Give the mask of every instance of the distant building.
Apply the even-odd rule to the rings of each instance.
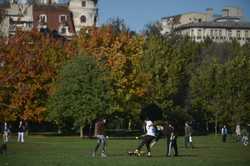
[[[59,4],[58,1],[60,0],[34,0],[33,4],[29,4],[27,0],[23,0],[23,3],[17,0],[11,0],[9,4],[4,4],[0,5],[0,10],[3,10],[5,14],[4,19],[0,23],[1,32],[0,35],[5,36],[14,35],[17,29],[20,29],[25,31],[29,31],[33,28],[36,28],[40,31],[44,31],[57,32],[58,34],[69,38],[79,32],[81,28],[88,26],[92,26],[96,24],[98,12],[97,8],[97,4],[98,0],[72,0],[65,4]]]
[[[167,17],[162,18],[161,22],[162,28],[162,33],[165,34],[172,33],[172,32],[188,36],[197,42],[203,41],[207,38],[211,39],[215,42],[222,42],[236,40],[242,45],[246,43],[246,42],[250,42],[250,22],[246,22],[243,16],[243,12],[240,8],[234,7],[225,7],[222,11],[222,15],[213,15],[213,11],[211,8],[207,9],[207,12],[203,13],[196,13],[194,12],[181,14],[179,15]]]
[[[197,42],[201,42],[209,38],[213,41],[218,43],[223,42],[229,42],[233,40],[237,40],[243,46],[246,42],[250,42],[250,22],[241,22],[225,21],[223,22],[209,22],[191,23],[180,26],[179,27],[175,29],[175,32],[182,35],[186,35],[190,37],[192,39]]]
[[[79,32],[82,27],[88,26],[92,26],[96,24],[98,14],[97,5],[97,0],[71,0],[69,4],[69,9],[72,13],[74,22],[75,30],[77,32]]]
[[[10,35],[14,35],[17,29],[24,31],[30,31],[33,27],[33,6],[28,4],[22,4],[12,3],[10,4],[6,4],[0,7],[4,12],[4,14],[5,14],[1,23],[1,30],[4,36],[8,37]]]
[[[51,32],[55,32],[62,36],[69,37],[73,36],[75,33],[74,25],[71,12],[68,8],[67,6],[61,5],[49,5],[46,4],[42,5],[34,5],[33,16],[34,24],[33,24],[35,28],[36,28],[40,31],[45,31],[47,30]]]

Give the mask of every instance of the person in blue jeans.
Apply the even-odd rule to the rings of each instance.
[[[98,120],[95,124],[95,135],[97,139],[97,143],[93,153],[92,154],[93,157],[95,157],[98,150],[101,145],[102,148],[101,153],[101,157],[107,157],[106,152],[106,138],[104,133],[106,121],[107,120],[102,118]]]
[[[227,137],[228,131],[226,126],[225,124],[221,130],[222,139],[222,143],[223,141],[225,144]]]

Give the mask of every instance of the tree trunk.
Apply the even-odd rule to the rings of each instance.
[[[83,128],[85,127],[81,126],[80,127],[80,137],[83,138]]]
[[[132,125],[131,119],[129,119],[128,128],[128,130],[131,130],[131,123]]]
[[[217,135],[218,123],[218,113],[216,111],[215,118],[215,135]]]
[[[209,123],[207,119],[206,124],[206,132],[209,133]]]
[[[90,138],[92,135],[92,126],[93,128],[92,123],[90,123],[89,128],[89,133],[88,134]]]

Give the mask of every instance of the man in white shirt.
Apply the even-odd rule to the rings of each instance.
[[[147,149],[147,156],[150,157],[151,157],[151,153],[150,144],[156,136],[156,129],[152,121],[151,120],[147,120],[145,121],[146,127],[146,135],[144,136],[142,141],[138,147],[135,151],[134,153],[140,153],[141,148],[145,145],[146,145]]]

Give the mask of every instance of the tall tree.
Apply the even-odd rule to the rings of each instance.
[[[56,82],[56,89],[54,94],[50,98],[47,106],[49,111],[48,116],[48,120],[56,122],[60,126],[62,126],[64,122],[63,119],[72,118],[75,126],[80,126],[80,136],[83,137],[83,127],[89,124],[98,117],[108,116],[110,110],[109,105],[110,96],[108,88],[108,83],[105,75],[105,71],[100,69],[97,65],[95,60],[93,57],[84,55],[86,56],[80,56],[73,59],[69,62],[60,70],[58,78]]]
[[[10,109],[16,116],[10,116],[11,119],[19,118],[32,121],[40,122],[44,120],[45,104],[50,92],[51,82],[55,77],[57,68],[69,57],[63,49],[64,44],[62,41],[56,40],[48,36],[35,31],[30,32],[17,32],[17,35],[10,38],[6,42],[3,38],[0,45],[0,57],[1,61],[0,78],[0,103],[2,103],[2,110]]]
[[[126,31],[116,32],[118,33],[113,33],[113,25],[108,25],[98,28],[90,28],[83,30],[79,36],[72,42],[73,48],[75,45],[75,49],[79,54],[86,52],[90,54],[96,58],[99,67],[104,68],[110,73],[108,78],[111,83],[111,93],[113,97],[113,104],[112,109],[119,112],[126,112],[128,117],[134,117],[134,115],[139,114],[140,106],[140,101],[146,93],[149,81],[149,75],[142,70],[141,62],[143,54],[143,48],[144,38],[140,36],[134,35]]]
[[[172,46],[168,39],[157,37],[159,36],[149,36],[146,41],[145,45],[143,61],[143,66],[146,71],[151,75],[149,92],[147,95],[147,102],[154,102],[160,105],[165,112],[166,118],[174,120],[176,115],[182,112],[180,106],[179,108],[179,103],[176,102],[175,97],[178,93],[180,85],[183,84],[184,67],[186,63],[186,59],[185,54],[179,54],[178,49]],[[185,119],[188,116],[180,116]]]

